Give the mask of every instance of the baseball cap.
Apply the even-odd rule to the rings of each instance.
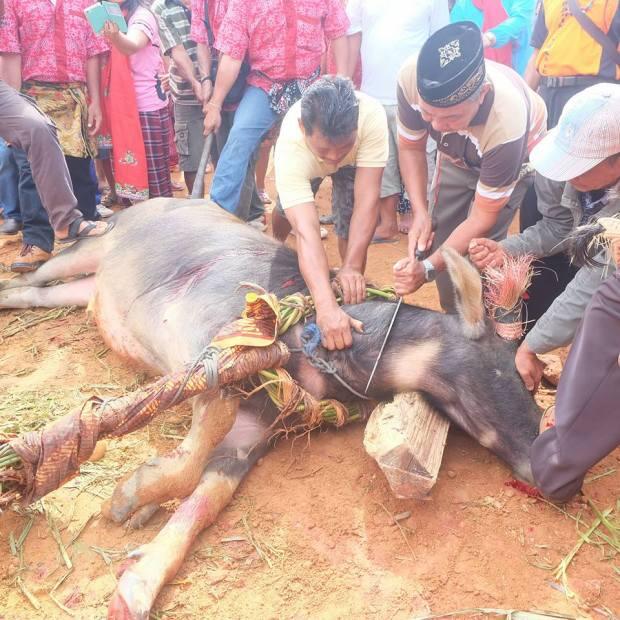
[[[531,152],[529,160],[538,173],[553,181],[569,181],[588,171],[609,157],[620,152],[620,84],[610,84],[602,83],[590,87],[577,94],[567,102],[561,115],[557,126],[551,130]]]

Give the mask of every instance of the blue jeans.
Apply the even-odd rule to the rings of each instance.
[[[212,185],[210,195],[211,199],[227,211],[245,219],[248,215],[238,213],[241,194],[250,161],[264,136],[278,119],[278,115],[270,108],[268,97],[263,90],[253,86],[248,86],[235,113],[233,125],[225,145],[220,155]]]
[[[0,138],[0,206],[3,207],[5,219],[13,219],[21,222],[21,215],[18,190],[19,173],[16,161],[14,155],[14,149],[8,146],[6,142]]]
[[[28,245],[33,245],[47,252],[52,252],[54,245],[54,233],[49,221],[48,215],[43,206],[33,177],[30,165],[25,152],[20,149],[14,149],[14,156],[19,172],[19,199],[23,223],[23,244]]]

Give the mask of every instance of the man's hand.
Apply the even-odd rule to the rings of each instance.
[[[93,136],[99,132],[102,122],[102,113],[101,108],[99,103],[91,102],[88,108],[88,114],[87,119],[89,135]]]
[[[358,304],[365,300],[366,292],[366,283],[364,275],[359,271],[349,267],[343,266],[336,276],[336,280],[342,290],[343,300],[344,304]]]
[[[340,350],[348,348],[352,345],[352,340],[351,327],[358,333],[363,333],[363,324],[359,321],[352,318],[338,306],[325,310],[317,309],[316,322],[320,330],[322,338],[322,345],[329,350]]]
[[[168,93],[170,90],[170,74],[167,72],[166,72],[159,74],[158,78],[160,82],[162,90],[164,93]]]
[[[515,365],[527,389],[532,392],[536,392],[538,388],[542,378],[545,365],[529,347],[525,341],[518,348],[515,358]]]
[[[481,238],[471,240],[468,248],[469,256],[475,267],[480,271],[487,267],[500,267],[504,262],[505,252],[499,243],[489,239]]]
[[[221,117],[221,111],[220,107],[210,102],[205,102],[204,109],[205,113],[204,126],[204,135],[207,136],[217,131],[221,125],[222,120]]]
[[[396,293],[401,296],[414,292],[426,283],[425,273],[424,268],[421,262],[409,258],[405,258],[398,261],[394,266],[393,271],[395,283],[394,286]]]
[[[494,46],[496,42],[496,38],[495,34],[489,31],[484,33],[483,33],[482,37],[483,43],[483,47],[486,48],[492,47]]]
[[[431,247],[433,236],[432,225],[432,221],[427,209],[423,208],[419,208],[412,211],[412,221],[408,235],[408,242],[409,254],[413,257],[416,251],[424,252]]]

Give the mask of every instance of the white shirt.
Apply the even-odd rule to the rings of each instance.
[[[349,0],[346,8],[351,24],[347,35],[362,33],[361,51],[362,65],[362,78],[361,91],[375,98],[385,105],[393,105],[397,103],[396,95],[398,71],[408,57],[418,53],[425,42],[434,32],[449,23],[449,15],[448,0]]]

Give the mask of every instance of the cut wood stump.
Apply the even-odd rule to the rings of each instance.
[[[404,393],[396,396],[392,402],[382,403],[375,408],[369,419],[365,430],[364,445],[367,453],[375,459],[385,475],[392,490],[396,497],[403,498],[428,499],[428,494],[436,482],[449,429],[449,422],[428,404],[419,393]]]

